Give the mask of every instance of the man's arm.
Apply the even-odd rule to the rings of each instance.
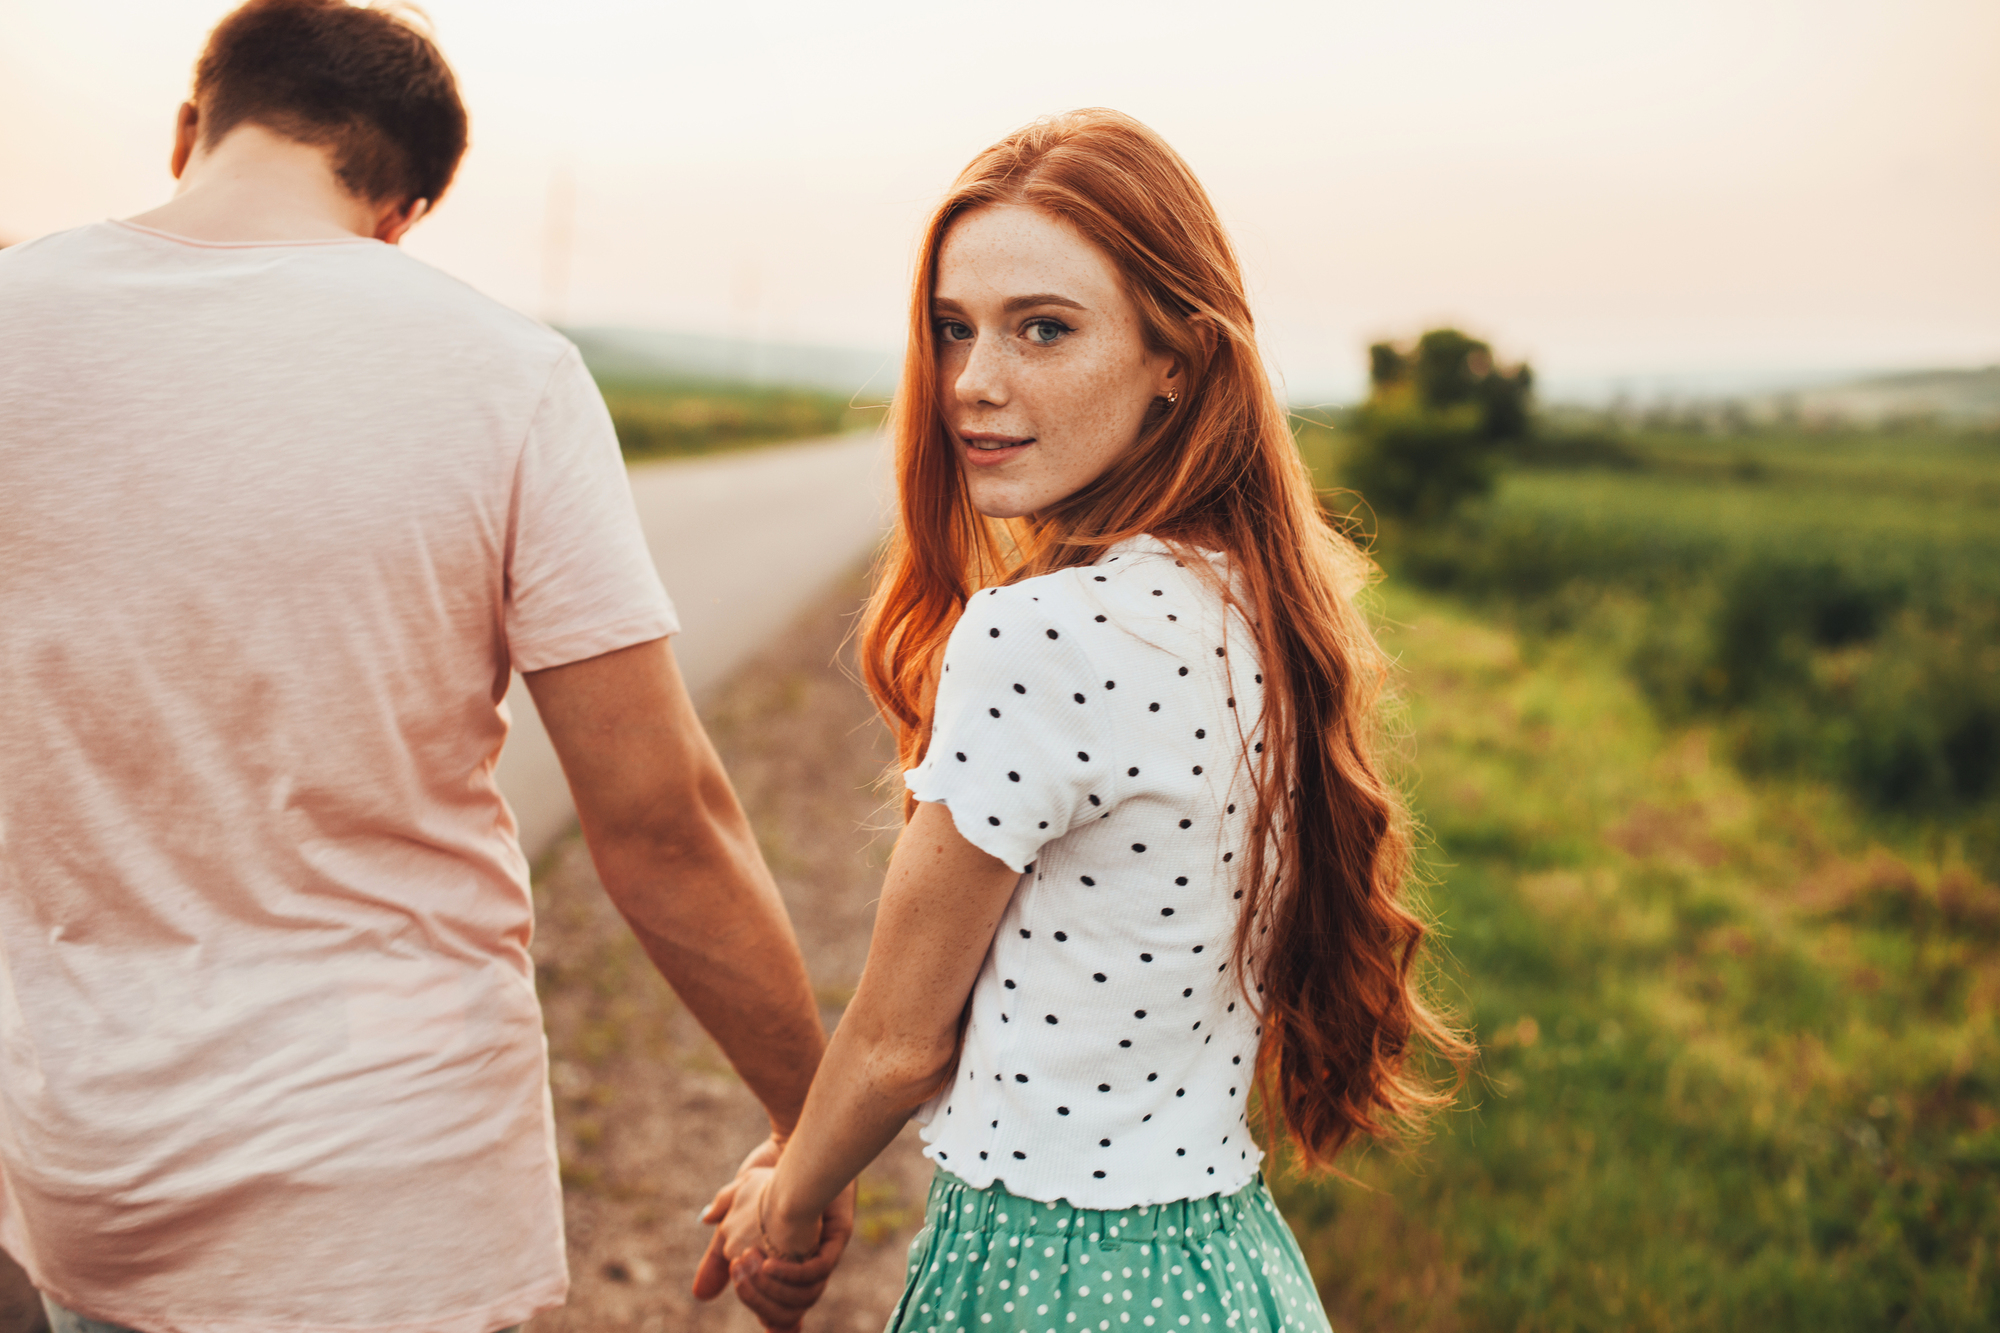
[[[780,1140],[791,1134],[823,1050],[824,1033],[789,918],[737,799],[688,697],[668,642],[663,638],[525,676],[568,779],[584,834],[602,882],[655,965],[761,1101]]]

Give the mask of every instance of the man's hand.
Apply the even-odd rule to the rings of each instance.
[[[774,1135],[760,1144],[743,1160],[734,1178],[719,1190],[701,1215],[702,1223],[714,1226],[726,1217],[740,1186],[752,1170],[775,1167],[780,1151],[780,1144]],[[697,1300],[708,1301],[716,1297],[728,1286],[730,1279],[730,1262],[723,1252],[723,1231],[717,1229],[696,1269],[692,1291]]]

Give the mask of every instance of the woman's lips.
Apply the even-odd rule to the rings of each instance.
[[[996,466],[1018,456],[1034,443],[1035,437],[1013,437],[994,435],[968,434],[960,437],[964,447],[963,453],[968,464],[975,467],[987,467]]]

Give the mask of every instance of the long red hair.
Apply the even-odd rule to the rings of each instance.
[[[904,371],[891,417],[901,511],[863,622],[861,662],[868,689],[896,733],[902,767],[916,767],[928,746],[939,659],[968,598],[981,588],[1088,562],[1108,546],[1137,535],[1227,552],[1239,580],[1234,597],[1256,636],[1265,679],[1264,753],[1253,769],[1258,798],[1242,876],[1243,912],[1234,943],[1238,977],[1255,977],[1263,1029],[1257,1068],[1270,1130],[1286,1129],[1309,1163],[1327,1164],[1356,1136],[1386,1137],[1450,1099],[1411,1058],[1424,1046],[1462,1065],[1472,1048],[1425,1004],[1414,972],[1427,928],[1402,900],[1413,857],[1408,812],[1378,763],[1377,705],[1389,665],[1352,598],[1373,572],[1366,555],[1327,522],[1260,359],[1237,257],[1204,190],[1182,159],[1150,129],[1115,110],[1089,109],[1041,120],[1010,135],[973,159],[931,218],[918,255]],[[951,222],[971,209],[998,204],[1029,205],[1073,226],[1113,260],[1137,308],[1149,347],[1178,359],[1182,397],[1149,415],[1135,444],[1093,483],[1028,520],[986,520],[971,505],[943,413],[931,306],[938,254]]]

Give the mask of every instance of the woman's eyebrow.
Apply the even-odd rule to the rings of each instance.
[[[1003,308],[1009,313],[1035,306],[1052,305],[1087,312],[1087,307],[1072,299],[1052,293],[1041,293],[1012,298],[1006,301]]]

